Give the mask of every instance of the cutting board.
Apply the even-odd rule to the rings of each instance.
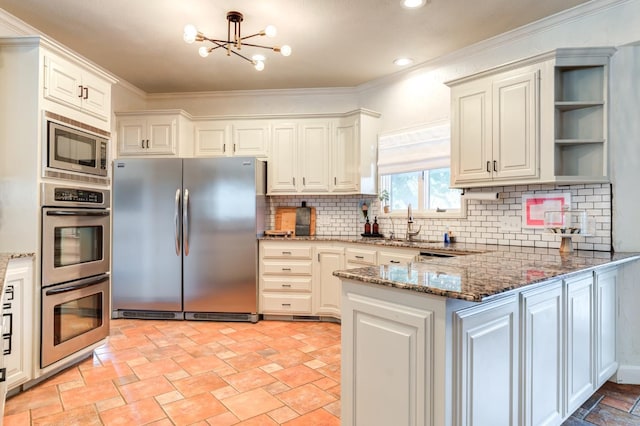
[[[276,211],[275,224],[275,230],[286,231],[291,231],[292,234],[295,233],[296,223],[296,207],[277,207]],[[316,221],[316,211],[315,207],[311,207],[310,226],[310,235],[315,235]]]

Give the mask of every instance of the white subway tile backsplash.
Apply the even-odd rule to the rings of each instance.
[[[451,229],[459,242],[487,244],[507,244],[526,247],[538,247],[559,248],[561,237],[547,233],[542,229],[523,228],[521,224],[506,231],[502,226],[503,217],[522,217],[522,195],[536,193],[559,193],[570,192],[572,208],[586,210],[595,225],[595,235],[575,238],[574,247],[585,250],[611,251],[611,184],[598,184],[559,186],[542,184],[486,188],[482,191],[499,192],[503,198],[494,201],[480,200],[469,200],[467,204],[467,217],[459,219],[428,219],[414,218],[415,224],[423,227],[419,238],[441,240],[445,231]],[[370,204],[369,217],[372,223],[374,216],[381,214],[380,204],[375,196],[342,196],[329,195],[325,196],[270,196],[267,222],[273,230],[275,223],[275,214],[277,206],[300,206],[302,201],[306,201],[308,206],[316,207],[317,215],[316,232],[320,235],[358,235],[364,231],[364,220],[360,208],[360,201],[366,201]],[[387,236],[392,229],[390,219],[386,217],[379,217],[380,232]],[[402,237],[406,234],[406,221],[394,218],[395,234]]]

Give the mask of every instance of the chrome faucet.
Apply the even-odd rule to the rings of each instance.
[[[412,208],[410,202],[408,205],[407,226],[407,232],[406,237],[407,241],[411,241],[414,237],[418,235],[421,229],[421,224],[416,231],[413,227],[414,224],[412,214]]]

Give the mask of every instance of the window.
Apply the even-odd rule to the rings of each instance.
[[[450,168],[440,168],[429,170],[385,175],[381,176],[381,190],[386,189],[389,193],[389,204],[392,211],[400,210],[405,211],[410,202],[413,209],[419,211],[441,212],[461,209],[461,189],[449,189],[450,179]]]
[[[415,216],[428,217],[464,217],[466,209],[461,197],[462,190],[450,188],[450,148],[449,123],[447,122],[410,131],[381,136],[379,141],[378,170],[380,178],[380,191],[387,190],[389,194],[389,205],[392,213],[399,212],[405,214],[410,203]]]

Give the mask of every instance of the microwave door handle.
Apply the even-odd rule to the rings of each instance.
[[[175,249],[176,255],[180,256],[181,247],[180,242],[180,205],[181,193],[180,195],[181,190],[177,189],[175,194],[174,211],[174,227]]]
[[[102,276],[84,279],[77,282],[71,285],[54,289],[46,290],[45,294],[48,296],[74,291],[85,288],[90,287],[94,285],[99,284],[107,280],[108,280],[108,275],[100,275]]]
[[[53,210],[51,211],[47,211],[46,214],[48,216],[108,216],[110,211],[79,211],[57,210]]]
[[[189,190],[185,188],[184,192],[183,209],[183,228],[184,250],[185,256],[189,256],[189,219],[190,221],[189,212]]]

